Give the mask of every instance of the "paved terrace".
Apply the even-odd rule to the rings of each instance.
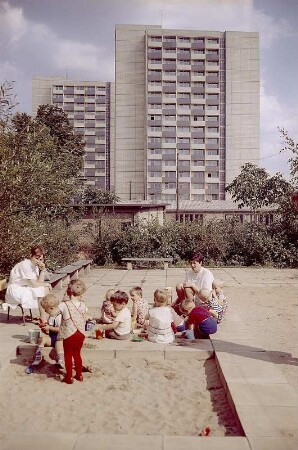
[[[213,270],[215,277],[224,279],[227,286],[226,291],[229,297],[229,312],[218,333],[210,340],[201,340],[188,347],[159,345],[146,342],[137,345],[131,342],[121,342],[106,340],[98,341],[96,349],[84,349],[84,352],[94,352],[98,358],[164,358],[205,359],[214,352],[218,370],[230,404],[244,431],[244,437],[204,437],[121,435],[57,433],[7,433],[0,428],[0,450],[30,450],[40,448],[46,450],[56,448],[60,450],[111,450],[116,448],[120,450],[209,450],[292,450],[297,449],[297,429],[298,407],[296,390],[287,381],[279,367],[270,360],[270,353],[260,344],[258,333],[252,333],[246,320],[245,309],[238,308],[238,289],[247,289],[253,284],[263,288],[267,285],[286,286],[297,290],[298,284],[297,274],[294,270],[219,268]],[[94,269],[83,278],[88,288],[85,299],[91,313],[98,317],[100,304],[108,288],[127,290],[134,285],[142,286],[146,299],[152,299],[154,290],[158,287],[175,286],[177,281],[184,278],[185,269],[151,270],[132,270]],[[10,323],[6,324],[6,314],[0,310],[0,334],[1,338],[0,359],[0,367],[4,368],[15,357],[16,349],[22,354],[33,354],[34,346],[26,344],[30,322],[24,328],[18,309],[13,312]],[[61,290],[57,295],[62,296]]]

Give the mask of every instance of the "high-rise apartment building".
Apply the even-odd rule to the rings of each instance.
[[[258,163],[259,155],[259,49],[258,32],[225,32],[178,30],[166,30],[158,26],[117,25],[115,36],[116,41],[115,118],[115,160],[112,169],[115,174],[114,190],[121,199],[146,199],[172,201],[225,199],[225,187],[240,173],[242,165],[246,162]]]
[[[70,123],[74,128],[75,133],[81,135],[85,143],[84,170],[83,176],[85,177],[86,183],[102,189],[109,190],[111,187],[111,172],[110,167],[113,161],[114,117],[113,119],[114,112],[113,108],[114,84],[105,82],[75,81],[71,81],[61,77],[42,77],[38,76],[33,78],[32,87],[32,105],[33,115],[35,115],[40,104],[53,104],[63,109],[67,114]]]

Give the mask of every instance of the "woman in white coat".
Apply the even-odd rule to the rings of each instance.
[[[50,284],[44,281],[46,270],[44,260],[44,251],[42,247],[38,245],[31,248],[30,257],[18,263],[12,268],[7,288],[3,309],[7,309],[8,306],[14,309],[20,304],[23,308],[30,309],[39,309],[40,317],[42,321],[46,321],[46,314],[40,304],[40,300],[49,293],[52,288]]]

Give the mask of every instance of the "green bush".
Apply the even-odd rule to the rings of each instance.
[[[175,222],[168,222],[161,226],[154,220],[149,222],[141,221],[122,230],[120,224],[111,220],[108,225],[103,226],[95,241],[94,248],[94,258],[97,264],[120,263],[123,257],[173,257],[175,263],[180,266],[182,262],[187,262],[191,253],[198,252],[204,254],[206,265],[243,265],[247,266],[256,265],[273,265],[281,267],[293,267],[297,266],[298,255],[297,244],[292,235],[286,232],[282,233],[277,223],[270,227],[256,223],[246,223],[242,224],[236,220],[214,220],[203,223],[196,222],[183,224]]]

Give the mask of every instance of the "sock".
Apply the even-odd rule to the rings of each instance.
[[[40,347],[40,345],[37,349],[35,356],[35,358],[32,364],[33,365],[39,365],[41,363],[42,359],[43,347]]]
[[[64,352],[60,352],[59,354],[58,352],[58,364],[60,364],[64,366]]]

